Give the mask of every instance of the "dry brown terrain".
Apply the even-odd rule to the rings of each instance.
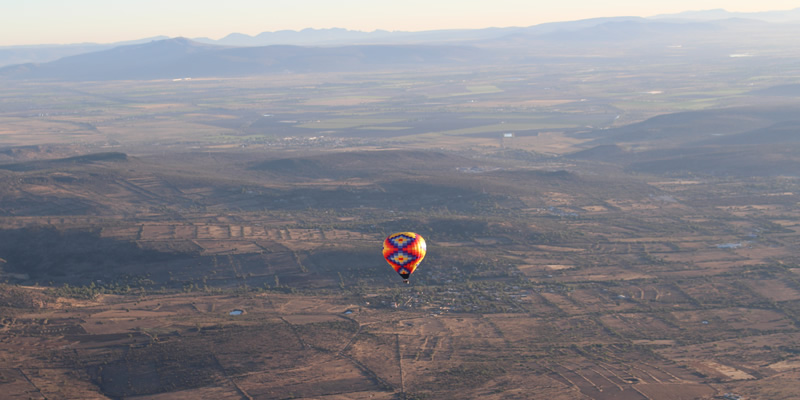
[[[411,89],[398,89],[401,80],[359,87],[355,77],[299,76],[281,79],[199,80],[178,87],[174,82],[29,84],[43,96],[7,95],[0,110],[0,384],[0,397],[47,399],[601,399],[713,399],[730,392],[751,399],[794,399],[800,395],[800,235],[800,179],[787,173],[763,176],[689,172],[643,173],[609,159],[562,157],[592,147],[588,123],[614,128],[622,96],[597,105],[553,99],[511,85],[506,74],[467,77],[472,85],[498,84],[503,90],[478,96],[478,103],[458,99],[465,83],[443,76],[413,76]],[[406,287],[381,257],[381,242],[388,233],[414,229],[428,239],[428,255]],[[642,117],[676,110],[667,102],[636,107]],[[506,123],[519,133],[512,139],[501,138],[497,124]],[[543,82],[551,76],[534,70],[526,72]]]

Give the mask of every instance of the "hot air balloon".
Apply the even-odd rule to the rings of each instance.
[[[421,235],[411,232],[400,232],[388,236],[383,243],[383,255],[386,260],[399,275],[403,278],[405,283],[409,283],[408,278],[415,270],[426,254],[426,243]]]

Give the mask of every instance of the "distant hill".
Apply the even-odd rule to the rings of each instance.
[[[651,17],[652,19],[675,20],[698,20],[703,21],[736,18],[741,18],[781,23],[785,22],[800,21],[800,8],[796,8],[789,10],[782,10],[759,12],[730,12],[723,9],[719,9],[696,11],[688,11],[679,13],[658,15]]]
[[[737,134],[765,128],[780,122],[797,120],[798,108],[784,107],[758,107],[715,109],[699,111],[682,112],[657,116],[641,122],[613,129],[595,131],[591,134],[597,138],[587,144],[594,146],[620,144],[635,144],[651,146],[655,145],[677,147],[691,143],[706,141],[718,136]]]
[[[221,47],[194,42],[183,38],[150,41],[149,43],[121,46],[106,50],[67,57],[44,64],[28,64],[7,67],[0,69],[0,75],[30,79],[83,80],[137,79],[151,79],[157,77],[184,77],[182,74],[175,75],[181,67],[182,62],[192,55],[217,49]]]
[[[564,158],[597,161],[614,164],[629,172],[671,176],[800,176],[800,143],[795,142],[779,144],[771,143],[764,143],[716,145],[702,145],[638,151],[612,152],[601,154],[600,150],[610,148],[603,146],[567,156]]]
[[[569,159],[611,163],[631,172],[662,175],[769,176],[785,175],[797,177],[800,172],[800,116],[800,109],[788,107],[775,108],[763,107],[735,108],[669,114],[655,117],[639,123],[615,129],[594,131],[598,138],[588,143],[594,147],[564,156]]]
[[[111,80],[172,79],[190,77],[227,77],[292,72],[302,73],[311,72],[355,71],[406,68],[422,65],[426,66],[483,63],[492,58],[489,51],[467,46],[384,45],[352,46],[332,48],[289,46],[235,47],[209,45],[182,38],[177,38],[136,45],[123,46],[104,51],[73,56],[40,65],[28,64],[0,68],[0,76],[23,79],[68,80]]]
[[[632,162],[626,167],[627,171],[660,175],[695,176],[745,176],[749,177],[758,176],[800,176],[800,156],[798,152],[799,146],[771,145],[759,146],[731,146],[721,147],[711,146],[695,149],[687,154],[679,149],[675,149],[669,154],[661,153],[661,157],[656,156],[653,152],[645,152],[639,155],[640,161]]]
[[[308,28],[299,31],[289,30],[284,30],[272,32],[263,32],[254,36],[238,33],[232,33],[218,40],[204,39],[198,39],[198,41],[214,44],[240,46],[294,45],[316,46],[325,45],[339,45],[363,43],[371,43],[377,41],[386,41],[396,38],[411,35],[411,33],[403,32],[376,31],[372,32],[355,31],[340,28],[318,29]]]
[[[762,128],[736,134],[722,135],[701,141],[696,144],[700,145],[712,145],[716,146],[737,145],[796,145],[800,144],[800,115],[797,120],[784,121]]]
[[[686,38],[695,37],[703,35],[717,34],[727,28],[726,23],[694,22],[679,23],[671,22],[654,21],[643,19],[624,19],[620,20],[613,20],[580,29],[566,31],[560,30],[546,34],[545,38],[560,41],[616,42],[621,43],[636,41],[642,41],[665,40],[669,43],[680,42]]]
[[[196,39],[205,43],[240,46],[261,46],[281,44],[309,46],[338,46],[360,44],[447,44],[492,40],[520,33],[539,34],[561,31],[568,31],[584,29],[608,22],[635,19],[639,17],[612,17],[610,18],[597,18],[575,21],[547,23],[528,27],[513,27],[470,29],[454,29],[419,31],[392,31],[378,30],[371,32],[356,31],[339,28],[319,29],[304,29],[299,31],[285,30],[270,32],[263,32],[254,36],[238,33],[232,33],[218,40],[202,39]]]
[[[134,44],[147,43],[152,41],[168,39],[167,35],[142,39],[104,44],[92,43],[88,43],[57,45],[58,44],[6,46],[0,46],[0,67],[11,65],[34,63],[44,63],[75,55],[106,50],[116,47]]]

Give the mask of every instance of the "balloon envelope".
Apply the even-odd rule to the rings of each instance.
[[[421,235],[411,232],[401,232],[390,235],[384,240],[383,249],[383,255],[386,260],[399,275],[407,282],[409,277],[415,270],[426,254],[426,243]]]

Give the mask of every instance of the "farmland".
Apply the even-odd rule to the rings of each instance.
[[[696,142],[737,134],[780,132],[797,112],[796,98],[760,95],[756,92],[785,82],[747,59],[727,60],[686,73],[673,65],[608,63],[589,68],[579,62],[474,71],[465,68],[349,74],[292,74],[246,78],[87,82],[3,82],[0,106],[0,390],[14,398],[359,399],[654,399],[709,398],[732,392],[750,398],[792,399],[800,376],[800,235],[800,183],[796,142],[788,135],[774,147],[735,142]],[[428,242],[428,254],[407,287],[381,257],[380,244],[389,233],[409,230],[422,234]],[[787,61],[785,75],[798,74]]]

